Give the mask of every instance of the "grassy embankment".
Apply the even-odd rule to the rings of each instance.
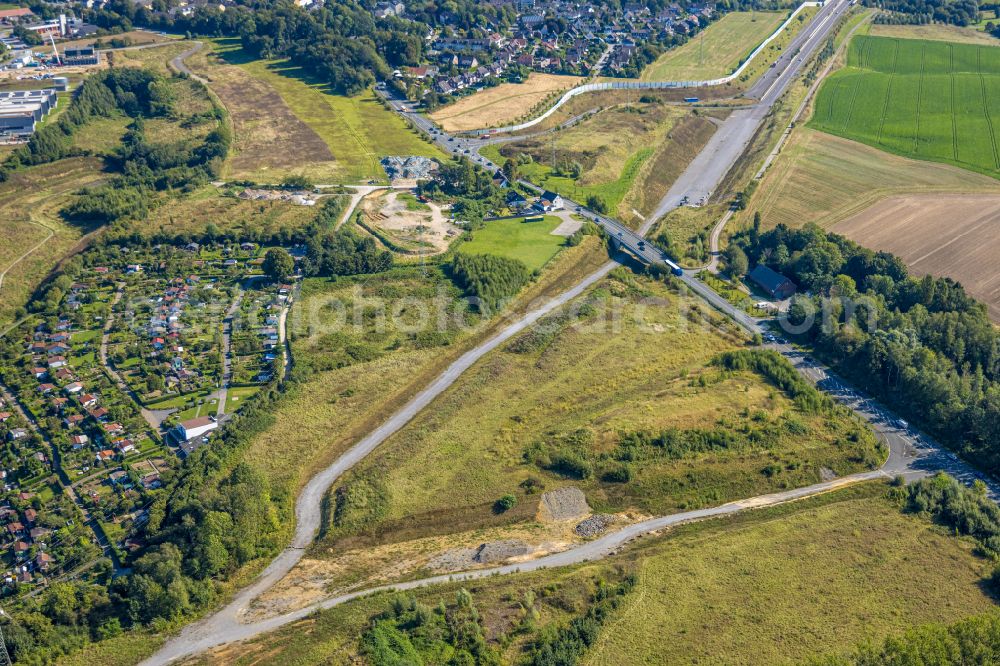
[[[296,392],[276,409],[274,426],[254,439],[242,457],[266,474],[283,520],[283,530],[291,533],[291,503],[302,484],[395,411],[465,349],[488,334],[496,323],[476,325],[474,319],[463,324],[460,315],[467,307],[456,302],[454,288],[441,275],[441,268],[413,266],[382,276],[307,281],[289,320],[296,366],[308,367]],[[537,281],[527,286],[509,311],[517,313],[536,300],[557,294],[606,261],[606,253],[592,237],[579,246],[567,249],[550,261]],[[395,326],[392,308],[408,304],[412,316],[419,316],[425,307],[436,315],[419,327],[401,311]],[[281,449],[288,464],[273,466],[274,450]],[[374,307],[386,305],[386,324],[381,326]],[[439,331],[436,313],[445,312],[444,326]]]
[[[703,116],[692,114],[690,110],[656,102],[642,103],[637,96],[630,105],[618,105],[602,111],[572,127],[552,135],[486,148],[483,154],[502,163],[508,157],[516,158],[522,154],[529,155],[533,161],[520,167],[523,175],[536,184],[583,202],[591,195],[601,199],[611,212],[627,220],[636,220],[652,211],[661,196],[713,133],[714,125]],[[552,165],[554,152],[556,165],[578,163],[582,174],[576,180],[568,175],[556,175]]]
[[[787,17],[787,12],[756,11],[752,12],[737,11],[728,13],[682,46],[669,50],[644,69],[640,78],[645,81],[685,81],[713,79],[727,75],[734,71],[755,48],[776,30]]]
[[[451,601],[459,588],[468,587],[482,615],[490,644],[505,645],[504,658],[518,660],[529,637],[515,631],[525,614],[520,605],[528,589],[538,598],[538,627],[563,624],[584,607],[582,601],[596,577],[613,581],[625,572],[638,574],[638,584],[603,626],[597,642],[582,662],[586,664],[696,663],[794,664],[812,655],[845,651],[861,640],[896,635],[914,625],[930,622],[949,622],[994,606],[978,584],[987,564],[974,555],[971,541],[955,538],[921,518],[900,513],[898,507],[884,498],[885,485],[868,484],[789,504],[676,528],[659,538],[651,539],[602,562],[417,590],[416,599],[434,608],[441,600]],[[198,664],[234,664],[252,654],[264,659],[261,663],[346,664],[358,657],[358,639],[374,616],[388,608],[392,595],[383,593],[325,611],[244,644],[223,647],[192,661]]]
[[[444,548],[481,543],[483,539],[522,537],[533,543],[566,540],[561,531],[535,522],[538,488],[580,487],[595,510],[635,515],[663,514],[806,484],[865,468],[880,461],[872,437],[842,413],[822,415],[805,411],[756,373],[722,371],[710,364],[717,353],[741,347],[739,336],[714,328],[724,324],[717,316],[649,281],[621,275],[602,283],[578,308],[584,319],[576,326],[563,319],[550,320],[482,360],[413,421],[384,444],[339,485],[348,491],[371,490],[369,514],[349,511],[335,521],[312,555],[332,559],[329,566],[309,564],[328,578],[331,587],[384,577],[418,575],[428,556]],[[758,444],[736,444],[699,451],[660,453],[642,446],[628,453],[621,443],[629,433],[658,433],[669,428],[707,433],[740,433]],[[586,462],[588,473],[569,471],[539,461],[565,454]],[[519,498],[515,510],[497,513],[493,502],[508,492]],[[382,569],[381,550],[391,551],[391,571]],[[626,467],[627,480],[608,476]],[[714,324],[698,323],[706,315]]]

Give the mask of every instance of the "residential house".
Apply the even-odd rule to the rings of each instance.
[[[748,278],[756,284],[771,297],[782,300],[791,297],[797,290],[797,286],[790,279],[762,264],[759,264],[749,273]]]
[[[544,191],[539,200],[539,204],[544,212],[549,212],[564,209],[564,202],[562,197],[557,193],[550,191]]]

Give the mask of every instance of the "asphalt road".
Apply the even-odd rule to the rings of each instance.
[[[319,604],[257,622],[242,624],[239,619],[252,600],[278,582],[300,559],[320,528],[322,497],[335,481],[401,428],[460,377],[475,362],[552,311],[577,297],[620,264],[611,260],[575,286],[501,330],[498,334],[460,357],[407,404],[308,483],[296,501],[296,527],[291,546],[274,559],[263,573],[220,611],[187,627],[142,664],[148,666],[161,665],[212,647],[257,636],[313,613],[383,588],[370,589],[325,600]],[[942,469],[967,482],[983,477],[926,438],[899,423],[885,410],[849,388],[819,364],[777,339],[768,345],[785,355],[805,376],[849,406],[870,424],[888,446],[889,457],[881,469],[803,488],[733,502],[717,507],[660,517],[638,523],[585,544],[534,561],[459,574],[440,576],[394,585],[393,589],[408,589],[450,581],[568,565],[607,556],[638,536],[677,524],[788,501],[828,491],[845,484],[900,474],[912,478]],[[679,205],[684,192],[712,191],[740,156],[762,120],[813,51],[829,33],[847,7],[847,0],[829,2],[765,77],[751,89],[760,95],[761,104],[739,116],[737,122],[726,121],[700,156],[694,160],[661,203],[661,214]],[[496,167],[474,153],[486,143],[480,140],[452,137],[439,131],[405,101],[386,99],[392,106],[449,153],[468,155],[487,167]],[[763,325],[735,307],[688,273],[680,279],[695,293],[749,331],[770,335]],[[650,262],[663,261],[662,252],[645,244],[643,238],[620,223],[571,203],[569,209],[595,218],[625,245]],[[657,216],[653,216],[640,232],[645,233]]]
[[[808,26],[799,32],[775,63],[746,93],[747,97],[758,99],[759,103],[750,108],[734,110],[727,118],[681,176],[676,180],[648,220],[639,230],[644,235],[660,217],[681,205],[685,201],[698,205],[706,203],[730,170],[743,154],[774,105],[806,64],[811,54],[819,48],[835,28],[850,6],[847,0],[834,0],[821,7]]]

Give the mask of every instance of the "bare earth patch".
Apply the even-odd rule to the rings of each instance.
[[[532,73],[524,83],[507,83],[467,96],[452,104],[437,110],[429,116],[446,131],[464,131],[505,125],[513,122],[530,112],[536,105],[555,92],[567,90],[579,84],[583,79],[579,77],[548,74]]]
[[[335,159],[327,145],[317,133],[294,114],[274,88],[249,74],[238,66],[225,64],[213,54],[198,55],[189,59],[188,63],[196,72],[209,80],[211,89],[216,93],[229,112],[234,126],[235,152],[228,165],[231,175],[246,175],[269,169],[282,170],[302,168],[314,163],[331,162]]]
[[[453,535],[429,537],[402,542],[349,550],[327,549],[316,557],[306,557],[277,585],[254,600],[243,616],[243,621],[254,621],[307,606],[334,595],[425,575],[466,571],[504,563],[528,561],[564,550],[582,541],[569,524],[543,526],[536,523],[493,529],[471,531]],[[629,522],[635,518],[623,516],[622,521]]]
[[[364,199],[362,205],[367,223],[384,233],[398,246],[405,249],[407,253],[427,255],[438,254],[446,251],[452,239],[461,232],[444,214],[440,206],[432,202],[422,204],[422,210],[411,210],[397,191],[387,192],[374,192]]]
[[[1000,322],[1000,272],[996,269],[1000,251],[1000,195],[936,195],[901,195],[886,198],[862,212],[834,225],[831,229],[869,247],[889,251],[901,257],[915,274],[948,276],[960,282],[972,295],[986,303],[993,319]]]

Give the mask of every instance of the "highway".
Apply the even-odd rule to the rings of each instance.
[[[848,0],[836,0],[823,5],[809,24],[798,33],[772,67],[747,91],[746,96],[759,100],[757,104],[733,111],[715,132],[707,144],[670,188],[657,207],[638,230],[633,230],[619,221],[587,209],[582,204],[567,199],[567,209],[597,222],[615,242],[644,263],[666,263],[673,268],[677,267],[664,252],[645,241],[644,237],[657,221],[672,210],[685,204],[700,205],[707,202],[731,169],[741,157],[777,101],[802,70],[811,56],[831,34],[850,7]],[[393,97],[388,90],[379,88],[378,92],[392,108],[443,150],[457,156],[465,156],[491,172],[498,170],[499,166],[478,153],[482,148],[493,143],[511,141],[509,137],[455,136],[441,130],[408,101]]]
[[[462,355],[397,412],[308,482],[295,503],[296,526],[291,545],[276,557],[262,574],[221,610],[186,627],[142,664],[158,666],[231,642],[248,639],[309,615],[317,609],[328,608],[383,588],[375,588],[333,598],[293,612],[250,623],[240,621],[252,600],[277,583],[300,559],[320,528],[322,497],[340,477],[411,420],[480,359],[551,312],[584,293],[620,264],[611,260],[571,288],[501,329],[492,337]],[[828,370],[767,330],[764,324],[748,316],[686,272],[679,278],[689,289],[751,333],[761,333],[769,347],[785,355],[802,374],[849,407],[869,423],[888,448],[888,457],[881,469],[789,491],[742,500],[717,507],[650,519],[556,554],[524,563],[395,584],[394,589],[407,589],[444,582],[578,563],[610,555],[634,538],[672,525],[784,502],[825,492],[843,485],[900,474],[911,479],[942,469],[967,482],[981,477],[996,497],[994,485],[925,437],[902,424],[874,402],[847,387]],[[709,195],[738,159],[771,107],[848,8],[847,0],[836,0],[825,5],[773,68],[753,88],[760,96],[760,105],[724,122],[703,153],[694,160],[660,203],[659,216],[679,205],[684,196]],[[668,258],[642,238],[658,216],[653,216],[637,233],[608,216],[600,216],[572,201],[567,208],[597,221],[624,248],[646,263],[664,262]],[[488,141],[450,136],[441,132],[403,100],[386,99],[390,105],[444,149],[456,155],[467,155],[488,169],[497,167],[477,154]]]

